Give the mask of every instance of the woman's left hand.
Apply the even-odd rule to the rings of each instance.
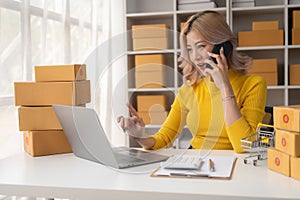
[[[226,86],[230,85],[229,79],[228,68],[227,60],[224,54],[224,53],[223,46],[220,51],[220,55],[208,52],[209,56],[214,58],[217,60],[217,64],[215,64],[212,60],[208,59],[204,62],[214,67],[207,67],[205,70],[205,72],[211,76],[214,82],[218,88],[222,91],[224,91],[226,87]]]

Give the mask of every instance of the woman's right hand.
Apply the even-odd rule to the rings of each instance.
[[[118,117],[118,122],[123,130],[125,131],[123,132],[127,132],[130,137],[131,138],[138,141],[141,138],[145,137],[145,125],[141,117],[138,116],[137,112],[130,103],[127,103],[127,106],[130,112],[131,116],[131,117],[126,118],[123,116]]]

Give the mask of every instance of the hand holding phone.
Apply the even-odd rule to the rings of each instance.
[[[230,41],[226,41],[226,42],[214,45],[214,47],[212,51],[212,53],[216,54],[220,54],[220,49],[223,47],[225,57],[228,58],[230,55],[232,51],[233,47]],[[211,57],[211,58],[214,62],[215,63],[217,64],[217,62],[215,58]]]
[[[230,41],[226,41],[226,42],[219,44],[214,45],[214,47],[211,53],[214,54],[218,54],[219,56],[221,48],[223,48],[223,52],[225,57],[228,58],[230,55],[233,49],[233,47]],[[211,78],[211,81],[215,82],[215,83],[218,88],[222,88],[224,83],[223,77],[221,73],[220,75],[220,69],[218,73],[212,73],[210,74]],[[212,65],[213,65],[211,61],[212,61],[216,64],[218,64],[217,59],[211,56],[209,58],[210,62],[206,62],[205,64],[205,68],[208,69],[212,70],[214,69]]]

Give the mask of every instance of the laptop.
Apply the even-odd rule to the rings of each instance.
[[[87,108],[85,107],[75,106],[53,105],[53,108],[60,122],[66,136],[71,146],[73,153],[78,157],[99,163],[108,166],[119,169],[142,165],[164,161],[169,157],[155,153],[142,150],[125,147],[120,147],[112,148],[102,127],[97,114],[94,109]]]

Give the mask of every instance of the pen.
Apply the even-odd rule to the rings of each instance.
[[[210,172],[214,172],[215,170],[214,164],[212,160],[210,158],[209,160],[209,170]]]

